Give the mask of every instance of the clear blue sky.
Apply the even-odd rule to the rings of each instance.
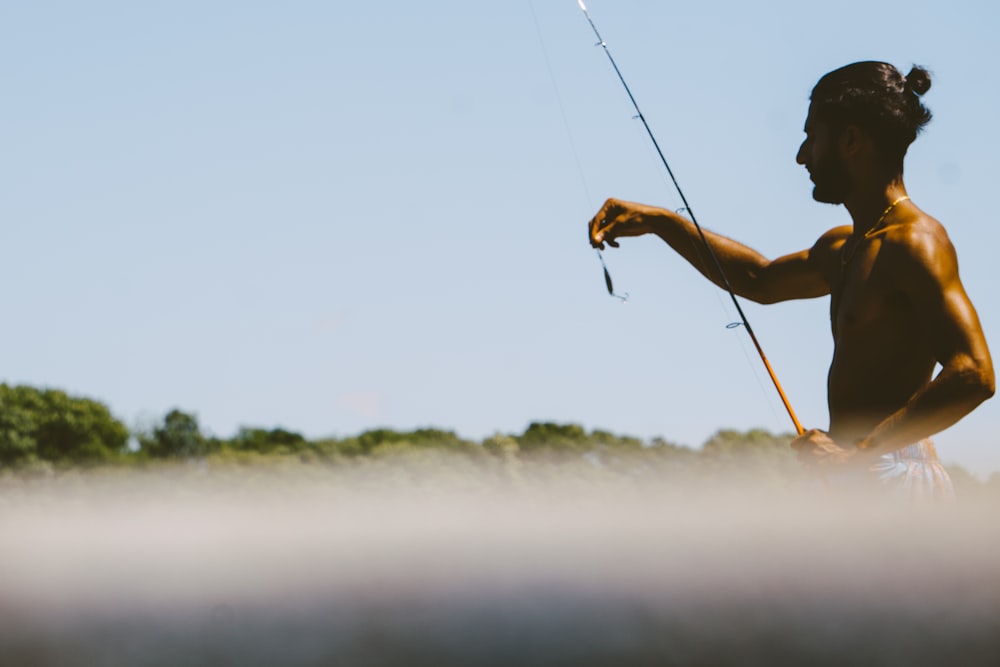
[[[207,431],[227,437],[240,425],[290,428],[312,436],[352,434],[375,426],[449,428],[469,437],[522,430],[531,420],[556,420],[697,446],[718,428],[791,430],[743,331],[724,328],[735,317],[725,297],[654,239],[630,240],[605,255],[617,285],[633,297],[624,307],[605,295],[599,262],[585,240],[585,223],[606,196],[680,206],[575,0],[398,2],[172,2],[8,2],[0,5],[0,117],[2,381],[60,388],[104,401],[129,425],[149,424],[174,407],[196,413]],[[773,256],[806,247],[825,229],[848,221],[843,209],[813,203],[807,174],[794,162],[811,87],[824,72],[854,60],[885,59],[903,68],[920,62],[935,74],[926,102],[936,117],[907,158],[907,183],[916,202],[945,223],[958,249],[962,275],[994,350],[1000,350],[993,190],[998,149],[997,4],[984,2],[906,2],[774,3],[590,0],[589,6],[702,223]],[[825,300],[745,309],[804,423],[825,428],[825,375],[832,349]],[[984,474],[1000,468],[995,428],[1000,402],[995,400],[937,439],[943,457]]]

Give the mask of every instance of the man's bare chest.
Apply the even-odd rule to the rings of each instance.
[[[897,336],[913,325],[913,308],[886,267],[879,262],[877,250],[867,249],[860,256],[840,267],[838,274],[832,282],[831,297],[831,324],[835,340],[839,342],[845,337],[870,336],[883,340]]]

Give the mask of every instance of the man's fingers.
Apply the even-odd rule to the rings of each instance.
[[[601,229],[596,222],[592,222],[592,225],[590,233],[590,242],[592,246],[604,250],[604,242],[613,247],[618,247],[618,243],[612,238],[606,239],[606,234],[609,228],[607,227]]]
[[[806,451],[815,447],[815,444],[805,436],[794,439],[790,444],[791,448],[799,452]]]
[[[593,235],[592,240],[592,244],[595,243],[602,244],[602,250],[603,248],[603,243],[606,243],[612,247],[617,248],[620,246],[613,236],[609,238],[607,236],[608,231],[610,231],[610,226],[597,230]]]
[[[599,220],[600,216],[598,215],[589,222],[588,227],[588,239],[592,246],[596,247],[603,242],[603,232],[601,228]]]
[[[617,205],[614,200],[610,199],[604,203],[599,212],[591,220],[588,225],[588,235],[590,243],[594,248],[604,249],[605,235],[614,223],[617,215],[615,209]],[[617,243],[610,239],[606,242],[613,247],[618,247]]]

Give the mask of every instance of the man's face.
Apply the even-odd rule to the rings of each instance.
[[[806,135],[796,157],[797,162],[805,166],[814,184],[813,197],[816,201],[834,204],[842,204],[850,193],[850,179],[845,162],[838,152],[835,133],[827,123],[816,119],[811,110],[804,128]]]

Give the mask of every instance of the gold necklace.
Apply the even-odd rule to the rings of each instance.
[[[864,233],[863,238],[867,239],[879,229],[890,212],[900,203],[911,198],[907,195],[904,195],[891,202],[883,212],[874,226]],[[859,241],[853,244],[848,251],[846,245],[846,241],[841,253],[841,267],[844,268],[849,263],[858,247]]]

